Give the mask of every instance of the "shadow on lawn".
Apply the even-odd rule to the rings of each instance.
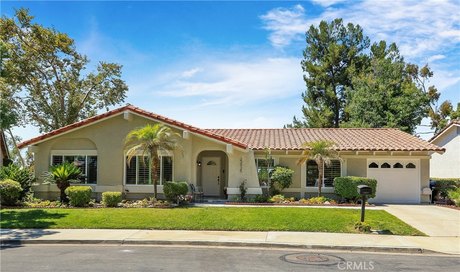
[[[55,231],[43,230],[56,224],[45,220],[50,219],[57,219],[67,216],[64,214],[59,214],[43,210],[33,210],[23,211],[19,209],[17,210],[1,211],[0,229],[1,241],[1,250],[19,246],[21,246],[23,240],[35,239],[46,235],[50,235],[56,233]]]

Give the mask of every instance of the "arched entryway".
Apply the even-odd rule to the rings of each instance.
[[[198,154],[197,161],[197,186],[201,187],[204,197],[211,197],[222,198],[226,197],[225,190],[227,186],[228,168],[228,158],[225,152],[221,151],[203,151]]]

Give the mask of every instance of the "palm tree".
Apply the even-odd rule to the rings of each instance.
[[[57,165],[51,167],[49,172],[45,173],[45,182],[55,183],[60,190],[60,198],[61,202],[65,203],[69,202],[65,191],[70,185],[70,183],[76,183],[80,182],[79,178],[81,177],[81,169],[72,163],[66,162],[65,163]]]
[[[126,152],[128,165],[131,160],[134,156],[141,154],[141,156],[148,156],[151,165],[150,172],[154,185],[154,197],[157,198],[157,185],[159,177],[157,171],[159,167],[159,158],[160,152],[169,151],[176,149],[182,149],[178,141],[181,135],[173,131],[168,127],[157,123],[152,125],[148,124],[146,126],[130,131],[125,139],[124,148]]]
[[[297,163],[302,164],[309,160],[314,160],[318,167],[318,196],[321,196],[322,191],[323,177],[323,171],[324,165],[329,166],[331,165],[331,159],[340,159],[337,151],[333,148],[335,144],[334,142],[323,140],[318,140],[320,141],[308,142],[303,144],[304,149],[300,158]]]

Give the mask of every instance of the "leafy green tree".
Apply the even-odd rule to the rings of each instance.
[[[9,59],[9,55],[6,44],[0,39],[0,133],[7,132],[9,136],[8,140],[14,143],[9,146],[13,148],[9,149],[15,154],[14,158],[18,158],[20,163],[24,168],[25,164],[25,161],[22,156],[19,149],[17,147],[17,137],[13,136],[12,129],[13,127],[22,124],[21,119],[20,105],[17,104],[14,97],[15,91],[15,87],[7,83],[6,78],[7,74],[4,68],[4,63]]]
[[[321,21],[318,28],[312,25],[306,33],[306,47],[303,53],[304,58],[301,64],[302,68],[305,73],[304,78],[306,85],[306,91],[302,95],[305,104],[302,108],[303,116],[305,120],[300,120],[294,117],[293,124],[287,127],[338,127],[342,121],[347,121],[348,119],[344,111],[347,101],[345,89],[352,86],[351,76],[352,77],[351,71],[359,72],[366,64],[368,60],[364,52],[365,49],[369,47],[369,41],[368,37],[364,36],[362,28],[358,25],[354,25],[350,23],[345,26],[343,24],[342,19],[336,19],[331,22]]]
[[[132,158],[138,155],[144,156],[148,156],[150,165],[150,172],[154,185],[154,197],[157,198],[157,186],[159,178],[157,170],[159,169],[159,157],[161,152],[168,151],[172,151],[176,149],[181,149],[181,146],[179,142],[180,135],[172,130],[168,127],[158,123],[151,125],[149,124],[143,127],[130,131],[125,139],[124,149],[125,149],[127,156],[127,162],[129,163]]]
[[[69,187],[71,183],[76,183],[80,182],[79,178],[81,177],[81,171],[74,163],[65,162],[65,163],[57,165],[51,167],[49,172],[45,173],[45,181],[56,184],[60,191],[60,198],[61,202],[67,203],[68,201],[67,194],[66,196],[65,190]]]
[[[353,89],[348,87],[347,92],[349,102],[346,108],[346,112],[350,120],[341,126],[370,127],[390,127],[397,128],[410,133],[414,132],[416,127],[426,115],[431,100],[429,94],[424,92],[423,89],[418,86],[419,78],[423,76],[417,67],[411,64],[407,64],[400,54],[396,44],[393,43],[388,46],[384,40],[379,43],[375,43],[371,46],[370,59],[370,65],[364,70],[352,77],[352,81]],[[428,68],[424,66],[423,71]]]
[[[31,123],[38,126],[41,132],[47,132],[67,125],[96,114],[98,110],[123,102],[128,88],[121,78],[121,66],[113,63],[100,62],[95,73],[87,71],[86,67],[89,62],[86,56],[79,54],[76,50],[74,42],[67,34],[58,31],[53,28],[48,28],[33,22],[33,18],[26,9],[18,9],[13,18],[1,17],[0,22],[0,36],[4,52],[2,60],[2,90],[7,89],[14,92],[7,108],[18,107],[24,112]]]
[[[451,120],[455,120],[460,119],[460,103],[457,104],[457,107],[455,111],[452,104],[450,101],[446,100],[438,107],[434,107],[430,108],[429,112],[429,116],[431,119],[431,125],[434,130],[435,128],[434,134],[437,134],[439,132],[448,125]]]
[[[322,192],[323,177],[323,173],[324,165],[329,166],[331,165],[333,159],[340,159],[338,153],[334,148],[334,143],[330,141],[322,140],[318,140],[320,141],[308,142],[303,144],[304,149],[302,153],[300,158],[297,163],[302,164],[309,160],[314,160],[318,167],[318,196],[321,196]]]

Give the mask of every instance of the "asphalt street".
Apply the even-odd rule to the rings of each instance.
[[[111,271],[230,271],[261,271],[265,272],[274,271],[457,271],[460,264],[460,256],[447,255],[380,253],[281,249],[223,247],[163,246],[102,245],[29,245],[23,246],[2,247],[0,251],[1,271],[6,272],[41,271]]]

